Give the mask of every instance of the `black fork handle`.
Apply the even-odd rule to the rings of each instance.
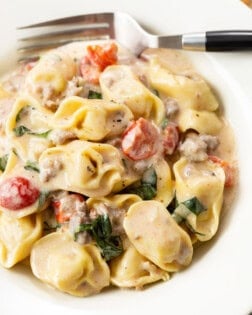
[[[230,30],[226,31],[225,30],[221,31],[210,31],[206,32],[206,37],[205,50],[208,51],[221,51],[244,50],[252,50],[252,30]]]
[[[211,31],[194,33],[190,33],[182,35],[182,49],[190,50],[211,51],[233,51],[252,50],[252,30],[220,30],[218,31]]]

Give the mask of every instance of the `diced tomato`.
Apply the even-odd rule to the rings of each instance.
[[[163,143],[164,153],[168,155],[169,155],[173,154],[179,142],[179,130],[177,124],[170,122],[166,127],[163,134]]]
[[[12,177],[3,181],[0,185],[0,206],[1,206],[10,210],[19,210],[23,208],[27,207],[31,205],[38,199],[40,192],[37,188],[33,186],[29,180],[23,177]]]
[[[210,155],[209,156],[209,160],[210,160],[215,163],[222,167],[224,171],[225,175],[225,187],[231,187],[234,185],[235,179],[235,172],[234,167],[231,166],[230,163],[216,156]]]
[[[72,213],[64,213],[66,212],[62,211],[61,206],[61,202],[58,200],[56,200],[52,202],[52,204],[54,211],[57,222],[62,223],[69,221],[71,214]]]
[[[62,223],[68,222],[73,214],[76,213],[76,201],[83,202],[85,201],[84,197],[82,195],[78,194],[71,194],[70,196],[64,197],[60,200],[54,200],[52,203],[53,208],[55,213],[55,215],[57,222]]]
[[[131,159],[136,161],[146,159],[152,156],[157,152],[158,146],[158,142],[159,136],[157,128],[150,122],[143,118],[141,118],[131,124],[124,132],[122,136],[122,142],[121,144],[123,152],[127,156]]]
[[[93,84],[99,84],[99,78],[100,74],[107,66],[111,65],[116,64],[117,60],[117,52],[118,48],[117,48],[116,44],[112,43],[111,44],[102,46],[98,45],[93,45],[87,46],[87,55],[82,58],[80,65],[80,71],[83,78],[89,82]]]
[[[88,58],[86,56],[81,60],[80,67],[81,74],[84,79],[90,83],[97,85],[99,82],[99,77],[101,72],[97,66],[93,66],[90,62]]]
[[[91,63],[93,65],[98,67],[100,71],[103,71],[107,66],[111,65],[116,64],[117,60],[117,53],[118,49],[116,43],[112,43],[107,45],[102,46],[98,45],[91,45],[87,47],[87,56]]]

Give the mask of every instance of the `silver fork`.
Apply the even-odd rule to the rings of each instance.
[[[24,37],[18,40],[24,44],[17,49],[24,59],[30,58],[43,49],[49,49],[54,47],[72,42],[83,40],[102,39],[114,39],[138,56],[146,47],[154,48],[158,47],[180,49],[208,51],[248,50],[252,48],[252,30],[233,30],[191,33],[182,35],[164,36],[160,36],[151,34],[145,31],[132,17],[125,13],[119,12],[102,13],[90,14],[68,17],[20,27],[18,27],[18,30],[36,29],[39,33],[35,35]]]

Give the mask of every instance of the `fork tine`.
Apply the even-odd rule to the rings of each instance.
[[[37,40],[41,41],[59,37],[67,37],[76,38],[76,36],[80,37],[81,36],[88,37],[97,36],[95,37],[108,35],[108,31],[107,27],[101,28],[93,28],[89,27],[91,28],[82,28],[67,30],[40,34],[32,36],[21,38],[18,39],[18,41],[26,42],[31,41],[37,41]]]
[[[73,42],[82,41],[94,40],[109,39],[109,36],[107,35],[103,35],[105,36],[87,37],[83,37],[68,39],[64,39],[56,41],[47,42],[31,45],[21,47],[16,50],[20,53],[27,53],[37,51],[54,48],[59,46],[61,45],[65,45]]]
[[[23,42],[25,45],[18,48],[18,52],[20,55],[19,62],[25,62],[25,60],[29,60],[35,56],[36,58],[40,55],[40,51],[48,50],[63,45],[78,41],[99,40],[114,38],[114,13],[102,13],[82,15],[75,16],[58,19],[40,23],[19,27],[18,30],[24,30],[32,28],[38,28],[39,32],[27,37],[19,38],[19,42]],[[40,31],[39,27],[51,27],[52,31],[44,30],[44,32]],[[77,28],[77,24],[82,25]],[[63,29],[65,25],[67,30]],[[56,29],[52,28],[56,27]]]
[[[16,28],[19,30],[31,28],[41,27],[48,26],[52,26],[70,24],[76,24],[80,23],[85,24],[92,24],[105,23],[110,24],[112,21],[114,14],[112,13],[106,12],[108,13],[89,14],[74,16],[57,19],[39,23],[23,26]]]

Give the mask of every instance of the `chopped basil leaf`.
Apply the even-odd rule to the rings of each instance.
[[[103,257],[108,261],[118,256],[122,253],[123,249],[121,240],[119,236],[112,236],[112,228],[110,220],[108,215],[99,215],[95,220],[90,223],[85,224],[81,224],[75,232],[74,237],[75,241],[77,239],[78,233],[86,231],[91,235],[96,242],[101,251]]]
[[[192,198],[187,200],[180,203],[179,204],[175,209],[172,214],[172,218],[179,224],[183,222],[186,224],[186,225],[190,230],[192,232],[199,235],[205,235],[199,232],[198,232],[191,226],[190,222],[190,218],[193,214],[197,216],[201,213],[207,209],[200,203],[196,196]]]
[[[33,132],[28,128],[22,125],[19,126],[13,129],[14,132],[17,137],[20,137],[24,135],[25,134],[33,135],[38,137],[47,138],[48,134],[52,131],[51,130],[47,130],[47,131],[41,133],[37,133]]]
[[[154,89],[153,92],[157,97],[160,97],[159,92],[158,90]]]
[[[136,194],[142,198],[144,200],[150,200],[154,198],[156,196],[157,192],[157,187],[156,189],[157,183],[157,175],[155,169],[152,167],[151,167],[144,172],[140,185],[127,188],[126,191],[128,193]]]
[[[102,254],[104,257],[106,261],[108,261],[118,256],[122,253],[123,249],[121,240],[119,236],[111,236],[108,238],[102,239],[98,239],[96,240],[97,244],[101,249],[102,250]]]
[[[50,194],[50,192],[46,191],[41,191],[39,197],[38,206],[38,210],[40,210],[44,208],[44,206],[48,199]]]
[[[144,172],[141,182],[143,183],[141,184],[149,184],[153,186],[155,188],[156,188],[157,180],[157,175],[155,169],[152,167],[148,169]]]
[[[196,215],[198,215],[202,212],[206,210],[206,209],[200,202],[197,198],[198,197],[194,197],[192,198],[187,200],[181,203],[183,204],[192,212]]]
[[[8,156],[9,158],[8,154],[6,154],[1,157],[0,158],[0,170],[3,172],[5,170],[8,160]]]
[[[170,203],[167,207],[167,209],[171,214],[174,213],[175,210],[178,205],[178,200],[177,202],[176,194]]]
[[[172,216],[177,222],[179,221],[181,222],[180,218],[182,218],[182,220],[187,220],[187,217],[191,214],[198,215],[207,209],[200,203],[200,201],[196,198],[198,197],[194,197],[190,199],[189,199],[178,204],[178,205],[173,212]]]
[[[47,131],[40,133],[31,132],[28,134],[43,138],[47,138],[48,134],[52,131],[51,130],[47,130]]]
[[[169,119],[168,118],[164,118],[161,123],[160,127],[162,128],[160,129],[164,129],[168,126],[169,122]]]
[[[30,133],[31,131],[30,129],[22,125],[19,126],[13,129],[14,132],[17,137],[20,137],[27,133]]]
[[[40,171],[38,166],[36,162],[27,161],[26,165],[24,167],[25,170],[34,171],[38,172],[39,173]]]
[[[144,200],[150,200],[154,198],[156,196],[157,192],[156,188],[154,186],[150,184],[143,184],[141,185],[133,188],[127,189],[127,192],[130,193],[135,194],[139,196]]]
[[[15,148],[12,148],[12,150],[13,154],[15,154],[18,158],[18,154]]]
[[[88,95],[88,99],[102,99],[102,94],[98,92],[91,90],[89,90]]]
[[[95,223],[95,227],[94,231],[96,234],[97,238],[103,239],[105,238],[109,238],[112,232],[112,228],[110,220],[108,215],[104,215],[102,216],[98,216],[98,217]]]
[[[23,113],[24,115],[24,112],[28,109],[26,108],[30,107],[30,105],[28,105],[26,106],[22,108],[21,108],[16,117],[16,122],[19,122],[21,120],[22,116]]]

